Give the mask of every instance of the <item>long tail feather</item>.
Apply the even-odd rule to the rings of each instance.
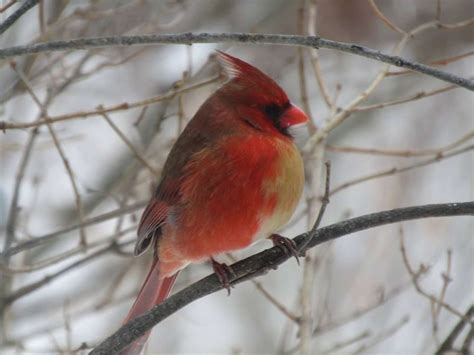
[[[141,288],[137,297],[124,322],[124,324],[151,309],[153,306],[162,302],[168,297],[174,284],[179,272],[169,277],[161,278],[160,275],[160,264],[158,260],[155,260],[152,265]],[[139,355],[152,331],[149,331],[131,344],[120,353],[120,355]]]

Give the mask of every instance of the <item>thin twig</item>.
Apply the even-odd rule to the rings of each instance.
[[[100,109],[101,110],[95,109],[87,111],[81,111],[63,115],[44,117],[44,120],[39,122],[15,123],[0,121],[0,130],[15,129],[22,129],[41,126],[49,123],[53,123],[81,118],[88,118],[94,116],[99,116],[104,113],[108,113],[126,110],[149,105],[173,98],[178,94],[193,90],[215,82],[219,79],[219,76],[215,76],[180,89],[172,89],[164,94],[142,100],[129,103],[125,102]]]
[[[460,88],[455,85],[449,85],[441,88],[429,91],[421,91],[403,98],[375,104],[363,106],[358,106],[353,109],[354,112],[372,110],[401,104],[414,101],[432,96],[449,91],[453,89]]]
[[[151,165],[135,147],[106,113],[102,112],[101,114],[109,125],[131,151],[135,155],[136,159],[142,163],[155,177],[160,177],[160,172]],[[103,110],[103,106],[99,106],[97,110]]]
[[[300,294],[300,309],[301,319],[298,325],[300,334],[299,351],[302,354],[312,354],[311,344],[312,340],[313,316],[313,299],[314,283],[316,275],[316,269],[315,264],[317,260],[316,251],[312,249],[304,254],[305,246],[309,244],[312,237],[308,237],[306,243],[297,249],[303,256],[305,254],[303,271],[302,284]],[[308,167],[311,171],[309,178],[309,191],[308,206],[308,224],[309,226],[316,214],[316,209],[320,201],[315,198],[320,193],[321,185],[322,154],[324,154],[324,145],[318,145],[314,153],[314,158],[308,162]],[[326,194],[321,201],[321,205],[315,221],[311,229],[313,231],[318,228],[320,222],[326,206],[329,201]],[[326,161],[326,184],[325,191],[329,190],[328,186],[330,173],[330,164]]]
[[[300,340],[298,345],[299,351],[302,355],[311,354],[313,351],[311,344],[312,340],[313,314],[313,303],[314,282],[316,274],[315,261],[317,260],[315,250],[311,250],[306,253],[304,260],[302,282],[299,298],[300,304],[300,319],[297,324],[299,328],[298,332]],[[321,190],[321,183],[320,179],[324,154],[324,145],[318,145],[312,153],[311,158],[307,160],[306,168],[308,181],[307,198],[307,215],[308,227],[312,222],[315,217],[319,202],[316,198]],[[316,56],[317,64],[319,64],[318,52],[316,48],[308,48],[298,47],[300,90],[302,98],[303,106],[308,113],[310,118],[309,133],[314,134],[317,130],[313,117],[310,112],[310,105],[308,99],[306,77],[304,63],[304,55],[307,50],[311,55]],[[306,0],[301,0],[301,4],[298,10],[298,28],[299,34],[304,34],[305,28],[308,35],[316,35],[316,0],[313,4]],[[305,27],[305,20],[308,22]],[[318,76],[319,72],[316,75],[318,81]],[[319,74],[319,79],[322,79]]]
[[[292,312],[284,305],[279,301],[264,287],[262,283],[254,279],[251,280],[251,281],[259,292],[272,304],[289,319],[296,323],[300,322],[300,317],[297,316]],[[230,254],[226,254],[234,263],[238,260]]]
[[[377,5],[376,5],[374,0],[368,0],[369,3],[376,16],[380,18],[385,25],[394,31],[399,33],[403,35],[406,35],[406,31],[403,30],[396,25],[387,18],[380,10]]]
[[[357,349],[351,354],[366,354],[367,350],[384,341],[395,334],[397,332],[405,325],[409,322],[409,316],[405,316],[398,322],[389,328],[384,330],[377,334],[368,342]]]
[[[453,142],[449,144],[439,148],[429,149],[424,149],[414,150],[416,149],[402,150],[385,149],[375,148],[367,148],[347,146],[340,146],[326,145],[326,149],[329,151],[338,152],[348,153],[363,154],[380,155],[387,156],[393,156],[407,158],[418,156],[427,156],[438,155],[441,153],[449,151],[470,140],[474,137],[474,131],[471,131]]]
[[[45,0],[40,0],[39,2],[38,13],[40,28],[40,32],[42,37],[45,38],[46,27],[45,22],[45,13],[44,15]]]
[[[60,156],[70,181],[75,198],[76,207],[78,214],[79,220],[81,224],[84,219],[84,211],[82,201],[72,169],[56,133],[52,125],[47,122],[46,124],[55,146]],[[12,67],[18,75],[24,84],[27,90],[41,111],[42,117],[48,117],[47,106],[42,102],[40,100],[35,93],[29,81],[21,70],[16,65],[12,65]],[[85,229],[82,225],[79,231],[81,245],[85,245],[87,243]]]
[[[298,59],[298,69],[299,83],[300,95],[303,109],[309,118],[309,125],[312,131],[315,131],[315,127],[313,121],[313,117],[311,113],[311,109],[308,96],[305,68],[305,60],[304,56],[305,52],[305,48],[301,47],[297,47]],[[305,0],[301,0],[301,5],[298,9],[297,22],[298,34],[304,35],[306,7],[305,9],[306,2]]]
[[[345,348],[353,344],[371,336],[371,332],[368,330],[366,330],[360,333],[353,336],[346,340],[340,341],[336,343],[330,348],[321,353],[323,354],[333,354],[337,351]]]
[[[15,232],[17,221],[19,208],[18,203],[20,195],[21,187],[25,175],[25,171],[32,153],[34,144],[36,140],[38,133],[38,129],[33,129],[30,134],[21,157],[18,169],[15,177],[15,183],[13,191],[13,195],[10,206],[9,211],[6,228],[6,235],[4,243],[4,250],[9,249],[11,245],[16,239]]]
[[[34,144],[38,136],[38,128],[34,128],[29,134],[27,142],[23,151],[17,171],[13,190],[13,194],[8,215],[4,240],[4,251],[9,250],[16,237],[16,233],[18,214],[20,208],[19,204],[21,191],[26,169],[31,158]],[[9,293],[13,283],[13,279],[8,275],[0,274],[0,330],[0,343],[7,339],[7,323],[5,317],[5,307],[7,306],[4,302],[4,297]],[[0,263],[8,267],[10,263],[10,255],[1,254],[0,257]]]
[[[388,65],[382,68],[375,78],[366,89],[349,103],[345,108],[341,110],[327,121],[307,142],[304,151],[306,153],[311,152],[312,149],[326,138],[330,132],[340,125],[353,113],[355,108],[360,105],[360,103],[367,99],[368,97],[382,81],[386,77],[389,67]],[[393,49],[392,53],[397,54],[401,51],[408,41],[416,35],[429,29],[439,28],[439,23],[435,21],[431,21],[417,26],[404,36]]]
[[[436,20],[440,22],[441,22],[441,0],[437,0],[436,16]]]
[[[28,240],[3,251],[3,255],[11,256],[26,250],[44,245],[65,234],[80,228],[104,222],[122,215],[125,214],[134,212],[146,206],[149,201],[141,201],[134,204],[105,213],[85,220],[81,223],[77,223],[48,234]]]
[[[399,167],[395,167],[371,174],[360,177],[341,184],[331,190],[330,195],[331,196],[341,191],[342,190],[360,183],[379,178],[391,175],[408,171],[417,168],[441,161],[472,150],[474,149],[474,145],[470,145],[448,153],[441,152],[434,157],[423,161],[412,164]]]
[[[322,203],[316,220],[310,231],[311,238],[310,238],[300,246],[298,250],[301,251],[305,250],[307,245],[308,245],[313,241],[310,239],[314,237],[314,232],[318,229],[327,206],[329,204],[330,200],[329,201],[330,189],[331,167],[330,161],[326,161],[325,164],[326,170],[325,191],[323,196],[321,200]]]
[[[6,296],[4,300],[4,304],[8,305],[22,297],[23,297],[40,288],[68,272],[75,269],[80,266],[89,262],[107,253],[115,253],[121,255],[118,248],[119,247],[130,245],[135,242],[135,238],[121,243],[119,245],[115,242],[110,243],[108,246],[102,248],[79,260],[74,262],[67,266],[57,271],[53,274],[44,276],[41,280],[36,281],[26,285]]]
[[[411,285],[411,280],[410,283],[406,283],[394,288],[387,292],[381,293],[377,299],[371,303],[350,313],[333,320],[328,323],[322,324],[317,326],[313,331],[313,336],[318,336],[328,332],[346,325],[350,322],[362,317],[371,311],[385,304],[396,296],[400,295],[404,291]]]
[[[330,110],[331,112],[335,111],[335,103],[331,98],[323,77],[319,57],[319,50],[316,48],[309,50],[310,54],[311,63],[315,74],[316,80],[322,96],[326,105]],[[316,36],[316,30],[317,24],[316,20],[317,16],[317,0],[311,0],[309,5],[308,14],[308,35]]]
[[[0,6],[0,13],[3,13],[4,12],[10,7],[18,1],[19,0],[10,0],[10,1],[5,4],[6,5]]]
[[[129,233],[136,231],[137,225],[132,226],[115,232],[112,237],[107,237],[107,238],[94,241],[90,242],[85,246],[79,245],[71,249],[38,262],[32,265],[25,266],[21,267],[8,267],[4,264],[0,264],[0,272],[11,276],[12,275],[20,273],[29,273],[38,271],[56,264],[60,262],[68,259],[72,256],[79,254],[98,246],[112,242],[118,238]]]
[[[443,282],[439,297],[438,298],[439,300],[444,302],[449,284],[452,281],[451,274],[452,252],[449,248],[447,254],[447,260],[446,271],[443,273],[441,275]],[[434,311],[434,329],[437,330],[437,324],[442,307],[440,303],[439,303],[435,306]]]
[[[437,21],[435,22],[438,22],[438,27],[442,29],[455,29],[460,28],[474,24],[474,17],[461,21],[457,22],[458,23],[448,24],[440,23]]]
[[[375,90],[385,77],[390,67],[388,64],[383,66],[376,76],[364,91],[351,100],[349,104],[343,109],[328,119],[325,123],[308,141],[304,150],[305,153],[310,152],[313,148],[324,140],[334,129],[342,124],[353,113],[353,109],[368,98],[371,93]],[[397,54],[401,51],[409,39],[409,35],[405,35],[397,44],[392,51],[392,53]]]
[[[25,147],[24,153],[20,160],[20,165],[17,176],[18,178],[15,182],[14,193],[7,223],[7,235],[5,239],[5,247],[0,258],[3,265],[8,268],[11,255],[4,253],[11,248],[8,247],[14,239],[15,235],[16,221],[18,210],[18,204],[20,193],[20,188],[22,184],[24,173],[27,166],[31,159],[33,144],[38,136],[38,129],[36,128],[31,132]],[[89,55],[86,55],[79,63],[71,76],[58,87],[53,90],[48,90],[43,104],[45,108],[49,107],[54,99],[58,95],[69,86],[71,85],[79,74],[82,67],[86,62]],[[3,304],[4,297],[10,290],[13,278],[4,275],[0,275],[0,309],[3,309],[5,305]],[[0,337],[5,335],[6,328],[2,316],[0,327],[3,331]],[[36,120],[37,121],[41,120],[42,112],[40,111]],[[4,316],[6,313],[2,312]]]
[[[99,309],[103,308],[112,301],[114,293],[116,292],[119,287],[123,282],[125,278],[125,277],[130,270],[130,265],[132,261],[131,259],[130,262],[125,265],[119,272],[111,283],[106,291],[104,296],[102,300],[100,301],[94,306],[95,310],[99,310]],[[135,294],[139,291],[137,290],[136,290]]]
[[[450,305],[425,291],[419,284],[418,279],[417,272],[415,272],[410,263],[408,257],[404,243],[403,237],[404,236],[400,235],[400,249],[402,256],[403,262],[407,271],[412,278],[412,282],[417,292],[421,295],[426,298],[432,303],[439,305],[445,309],[449,312],[459,317],[472,326],[474,326],[474,321],[470,319],[463,314],[459,311]],[[420,270],[425,266],[421,265]]]

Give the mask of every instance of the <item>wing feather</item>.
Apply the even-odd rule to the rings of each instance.
[[[158,199],[155,196],[149,203],[143,213],[139,224],[138,233],[137,231],[138,237],[137,241],[135,245],[135,249],[134,253],[136,256],[142,254],[148,248],[151,243],[153,239],[157,234],[164,223],[165,223],[169,207],[165,202]]]

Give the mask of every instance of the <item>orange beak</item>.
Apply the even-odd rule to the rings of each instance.
[[[288,128],[294,125],[305,124],[309,121],[308,117],[307,116],[302,110],[297,107],[293,105],[291,105],[285,112],[282,117],[280,121],[280,124],[282,128]]]

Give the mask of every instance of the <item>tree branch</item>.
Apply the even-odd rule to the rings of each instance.
[[[40,0],[26,0],[22,5],[1,24],[0,25],[0,35],[2,34],[10,27],[22,16],[29,10],[35,6],[39,1]]]
[[[298,248],[310,237],[312,241],[306,246],[305,250],[334,239],[363,230],[387,224],[422,218],[451,216],[474,215],[474,202],[466,202],[462,203],[450,203],[419,206],[397,209],[365,215],[327,226],[312,232],[303,233],[294,239]],[[117,353],[167,317],[194,301],[205,296],[218,291],[223,288],[216,275],[212,274],[175,294],[149,311],[126,324],[96,347],[90,354],[106,354]],[[233,264],[232,268],[235,273],[229,281],[233,285],[266,273],[286,261],[289,257],[282,252],[278,247],[273,247]]]
[[[86,219],[81,223],[76,223],[56,231],[18,243],[18,244],[10,248],[4,250],[1,255],[8,257],[30,249],[44,245],[65,234],[80,228],[104,222],[127,213],[132,213],[146,206],[149,201],[141,201],[94,217]]]
[[[421,73],[474,91],[474,80],[465,78],[416,62],[399,57],[386,54],[360,45],[329,40],[314,36],[304,36],[277,34],[222,33],[181,33],[177,34],[148,35],[128,36],[115,36],[55,41],[0,49],[0,60],[21,55],[55,51],[73,50],[93,48],[100,48],[116,46],[124,46],[158,44],[182,44],[191,45],[197,43],[245,43],[302,46],[307,47],[332,49],[357,55]],[[462,22],[462,27],[474,23],[474,18]],[[456,28],[458,25],[448,25],[438,24],[443,28]]]
[[[470,319],[474,317],[474,305],[471,305],[465,314],[464,318],[459,320],[459,321],[452,330],[443,342],[439,347],[435,354],[436,355],[441,355],[449,353],[451,351],[453,351],[453,355],[456,351],[453,347],[454,343],[459,336],[462,332],[465,325],[467,324],[466,319]]]

